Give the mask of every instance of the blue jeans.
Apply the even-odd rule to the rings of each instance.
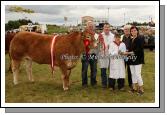
[[[107,76],[106,72],[107,68],[101,68],[101,78],[102,82],[100,83],[102,83],[102,87],[107,87]]]
[[[95,58],[91,58],[84,56],[87,58],[83,58],[81,59],[82,65],[82,86],[84,86],[88,84],[88,75],[87,77],[88,66],[90,63],[91,74],[90,79],[91,77],[91,85],[93,86],[97,84],[96,78],[97,70],[97,59]],[[97,56],[95,54],[91,54],[88,56],[92,55]]]

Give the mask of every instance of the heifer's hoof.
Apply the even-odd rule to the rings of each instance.
[[[70,89],[67,87],[63,89],[65,90],[63,91],[66,91]]]
[[[19,82],[14,82],[14,85],[17,85],[18,83]]]
[[[34,83],[35,80],[33,79],[31,79],[30,82]]]

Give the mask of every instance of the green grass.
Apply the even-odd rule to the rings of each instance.
[[[6,103],[154,103],[155,99],[155,81],[154,77],[155,69],[155,52],[145,51],[145,65],[143,65],[142,72],[144,83],[145,92],[144,95],[140,96],[136,94],[132,94],[127,91],[129,91],[127,76],[126,77],[126,82],[125,87],[126,91],[122,92],[117,90],[114,92],[109,91],[109,89],[102,89],[101,86],[100,70],[98,67],[97,78],[98,83],[96,87],[91,87],[90,84],[90,78],[88,79],[89,81],[89,86],[86,88],[82,88],[81,83],[81,64],[79,59],[77,66],[73,69],[71,74],[70,79],[71,86],[69,91],[63,91],[61,78],[59,69],[55,71],[55,74],[53,78],[51,75],[51,70],[50,65],[41,65],[34,63],[33,64],[33,74],[35,79],[34,83],[29,82],[25,71],[25,67],[24,61],[22,64],[20,68],[19,84],[15,86],[13,84],[13,78],[11,73],[7,71],[8,69],[9,63],[9,59],[8,55],[6,55],[5,64],[5,71],[6,69],[5,76],[5,81],[6,85],[5,90],[5,99]],[[90,75],[90,71],[89,70],[88,75]]]
[[[47,25],[48,30],[48,34],[57,33],[66,33],[68,31],[67,28],[62,27],[54,25]]]

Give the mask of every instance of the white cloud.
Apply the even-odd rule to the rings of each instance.
[[[81,22],[81,17],[83,16],[87,16],[87,15],[91,16],[95,18],[107,18],[108,16],[108,7],[109,9],[109,15],[110,23],[113,25],[120,25],[124,24],[124,18],[125,18],[125,22],[130,22],[134,21],[143,22],[147,22],[149,21],[149,17],[155,18],[155,10],[154,6],[150,6],[146,5],[140,6],[135,5],[131,6],[124,5],[116,6],[108,6],[104,5],[100,6],[86,6],[76,5],[70,6],[66,5],[24,5],[20,6],[22,7],[34,10],[37,13],[31,14],[20,13],[8,12],[7,10],[9,6],[6,6],[6,8],[5,23],[6,23],[10,20],[15,20],[27,17],[33,21],[35,22],[53,24],[64,24],[64,16],[68,17],[68,24],[72,24],[76,25],[76,24]],[[124,16],[125,13],[125,17]]]

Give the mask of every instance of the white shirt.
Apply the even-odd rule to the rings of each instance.
[[[121,42],[119,46],[117,45],[113,42],[112,42],[109,47],[110,61],[110,69],[109,78],[113,78],[116,79],[121,78],[125,78],[125,69],[124,58],[120,55],[118,53],[119,51],[124,52],[126,51],[126,47],[124,43],[122,41],[122,44]]]

